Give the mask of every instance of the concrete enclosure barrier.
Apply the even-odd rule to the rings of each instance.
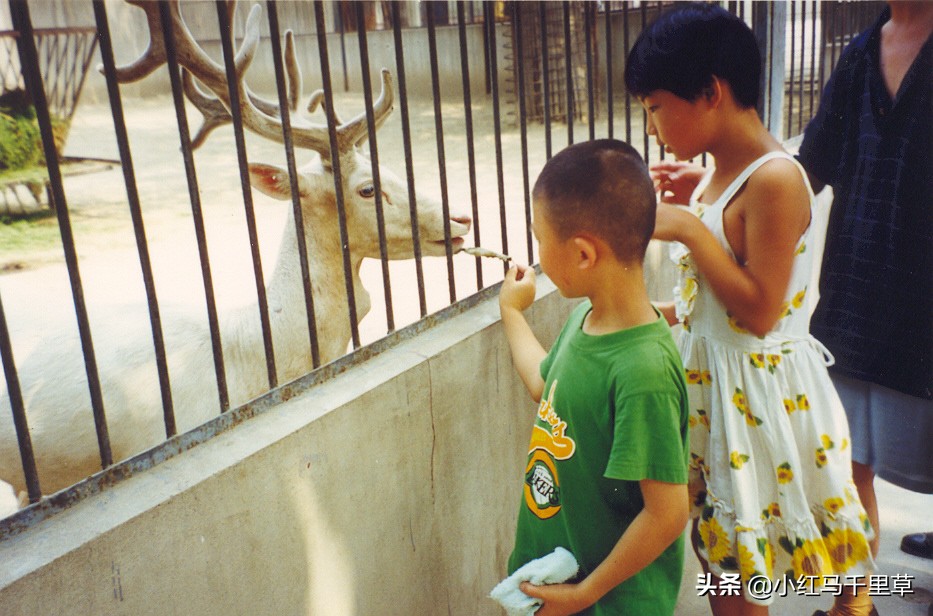
[[[437,614],[500,614],[487,595],[503,574],[512,543],[525,453],[535,408],[513,368],[494,296],[473,308],[388,351],[156,467],[120,483],[0,543],[0,613],[19,616],[57,614],[199,614],[430,615]],[[538,301],[527,312],[533,327],[546,346],[551,343],[574,303],[560,297],[548,279],[540,276]]]

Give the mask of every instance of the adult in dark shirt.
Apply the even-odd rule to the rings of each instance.
[[[852,437],[853,475],[861,500],[877,533],[871,549],[877,555],[879,527],[874,484],[875,474],[899,486],[922,493],[933,493],[933,304],[933,79],[933,3],[899,1],[890,3],[874,25],[849,43],[827,84],[817,114],[806,129],[799,156],[817,190],[829,184],[834,190],[820,279],[820,299],[811,321],[811,332],[830,349],[836,360],[830,371],[848,415]],[[902,539],[903,550],[933,559],[933,533],[920,533]],[[830,614],[847,614],[838,600]]]

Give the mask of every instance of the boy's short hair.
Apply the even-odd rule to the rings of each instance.
[[[603,139],[574,144],[559,152],[546,163],[535,183],[532,195],[536,201],[543,202],[548,221],[562,241],[580,233],[588,233],[606,242],[618,260],[625,262],[641,262],[654,230],[656,210],[656,194],[646,164],[636,150],[626,143],[612,139]]]
[[[755,36],[743,20],[716,4],[688,3],[661,15],[639,35],[627,59],[624,74],[626,87],[633,96],[644,97],[656,90],[666,90],[686,100],[695,101],[712,82],[714,76],[729,83],[738,104],[745,108],[756,107],[760,94],[761,56]]]

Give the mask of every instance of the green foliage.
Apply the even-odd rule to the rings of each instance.
[[[37,166],[43,158],[42,153],[40,132],[36,122],[24,116],[14,116],[6,114],[0,111],[0,170],[14,170]]]
[[[20,92],[14,91],[0,96],[0,171],[8,171],[31,168],[45,165],[45,159],[41,136],[34,108],[23,96],[11,96]],[[57,152],[60,154],[64,147],[70,125],[67,119],[51,116],[52,130]]]

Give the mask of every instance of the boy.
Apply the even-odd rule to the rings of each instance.
[[[581,566],[576,583],[539,586],[523,583],[522,592],[545,601],[536,616],[582,613],[596,615],[672,615],[683,571],[683,533],[687,520],[687,398],[682,365],[666,320],[652,307],[643,279],[643,257],[654,228],[656,201],[653,185],[642,159],[634,149],[619,140],[600,140],[572,145],[548,161],[535,184],[533,230],[539,243],[540,266],[564,296],[588,298],[571,315],[550,352],[544,350],[521,313],[535,300],[535,271],[520,265],[508,271],[500,293],[502,319],[516,368],[533,399],[540,404],[532,435],[514,550],[509,563],[509,572],[562,546],[572,552]]]

